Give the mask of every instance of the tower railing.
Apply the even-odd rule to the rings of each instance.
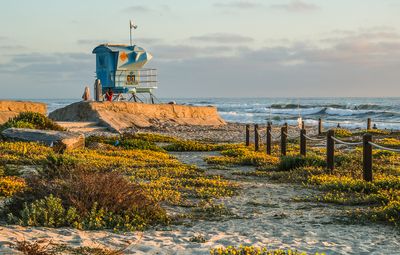
[[[119,70],[116,72],[115,79],[115,86],[118,87],[123,87],[146,88],[157,88],[158,84],[157,79],[157,69],[141,69],[137,70]]]

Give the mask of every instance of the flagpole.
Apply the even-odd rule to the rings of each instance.
[[[132,23],[131,20],[129,25],[130,27],[130,46],[132,46]]]

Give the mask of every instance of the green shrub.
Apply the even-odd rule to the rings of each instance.
[[[340,137],[344,138],[345,137],[349,137],[353,136],[353,134],[350,130],[339,128],[335,128],[334,131],[335,131],[335,135],[336,137]]]
[[[137,139],[141,140],[156,143],[154,142],[167,143],[172,143],[178,141],[179,139],[172,137],[164,135],[152,133],[136,133],[134,134],[123,134],[123,138],[128,139]]]
[[[15,196],[12,202],[7,205],[9,213],[9,220],[13,223],[32,226],[58,227],[65,226],[86,229],[102,229],[106,228],[122,230],[141,230],[158,223],[168,223],[169,220],[164,209],[145,195],[140,186],[130,182],[123,176],[117,173],[88,173],[72,171],[69,176],[65,175],[61,178],[56,178],[51,180],[38,178],[28,180],[30,189]]]
[[[9,127],[18,128],[35,129],[35,125],[32,123],[26,121],[18,120],[20,121],[16,121],[11,125],[13,126],[9,125],[11,126]]]
[[[400,226],[400,201],[390,201],[386,206],[375,208],[370,214],[370,216],[373,220],[387,222],[391,223],[397,226]]]
[[[297,251],[288,249],[289,250],[271,250],[271,249],[252,246],[244,246],[240,245],[242,246],[236,247],[229,246],[225,248],[214,248],[210,250],[210,254],[213,255],[307,255],[307,253]],[[316,253],[314,254],[318,254],[320,253]],[[323,255],[322,253],[319,255]]]
[[[354,133],[354,135],[362,135],[366,134],[370,133],[368,134],[381,135],[389,135],[391,132],[387,130],[375,129],[371,129],[369,130],[362,130]]]
[[[97,247],[79,246],[81,247],[71,247],[61,243],[56,243],[52,240],[41,239],[30,242],[26,240],[20,241],[17,240],[11,247],[23,254],[30,255],[124,255],[123,249],[119,250],[113,250],[105,248]]]
[[[118,147],[129,150],[139,149],[140,150],[144,150],[163,151],[163,149],[158,146],[154,142],[149,139],[143,139],[139,138],[142,136],[128,135],[124,135],[122,136],[114,136],[110,137],[100,136],[91,136],[86,139],[86,146],[88,146],[93,143],[99,143],[106,144]]]
[[[264,152],[260,151],[257,152],[239,145],[226,145],[226,149],[220,152],[224,156],[211,156],[204,159],[208,164],[221,165],[240,165],[255,166],[259,168],[270,168],[275,166],[279,163],[279,158],[274,156],[268,155]]]
[[[169,145],[164,146],[163,149],[164,149],[168,151],[212,151],[217,150],[217,147],[215,145],[211,144],[206,144],[194,141],[186,140],[188,141],[177,141]]]
[[[385,138],[380,142],[379,143],[384,146],[395,147],[400,147],[400,141],[399,139],[391,138]]]
[[[51,179],[56,178],[61,178],[67,175],[69,175],[72,170],[78,168],[77,163],[78,165],[78,160],[67,154],[62,154],[50,153],[47,157],[42,169],[41,168],[40,173],[43,177]]]
[[[155,151],[163,151],[163,149],[158,146],[154,144],[154,142],[144,140],[136,139],[126,139],[128,140],[123,140],[118,143],[117,146],[122,148],[131,150],[132,149],[152,150]]]
[[[30,204],[25,203],[23,209],[17,214],[10,213],[8,216],[9,223],[18,224],[25,226],[52,227],[72,227],[80,229],[94,230],[107,229],[135,231],[138,230],[144,230],[152,224],[151,217],[158,217],[148,208],[141,208],[133,207],[119,214],[98,206],[97,202],[93,203],[91,208],[87,214],[80,214],[78,210],[72,206],[68,207],[64,206],[61,199],[52,195],[51,195],[35,201]]]
[[[287,171],[302,167],[307,167],[311,166],[316,167],[322,167],[326,165],[325,160],[321,157],[314,155],[310,156],[282,156],[279,164],[278,169],[282,171]]]
[[[9,222],[13,223],[17,223],[21,225],[28,226],[60,227],[65,226],[72,226],[79,218],[74,208],[69,208],[67,211],[62,204],[62,200],[51,195],[50,196],[37,200],[30,204],[25,203],[23,209],[20,213],[19,217],[11,213],[8,218]]]
[[[0,126],[0,131],[4,130],[8,128],[25,128],[34,129],[49,130],[64,131],[65,129],[57,124],[47,117],[39,113],[33,112],[22,112],[17,116],[7,121],[7,122]]]

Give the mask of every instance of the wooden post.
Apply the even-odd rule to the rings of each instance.
[[[305,124],[303,120],[301,123],[301,129],[305,129]]]
[[[271,147],[272,139],[271,135],[272,129],[271,124],[269,121],[267,126],[266,141],[266,153],[269,155],[271,155]]]
[[[369,144],[369,142],[372,142],[372,135],[370,134],[365,134],[363,137],[363,179],[368,182],[372,182],[373,178],[372,169],[372,145]]]
[[[306,134],[306,129],[302,129],[300,132],[300,153],[302,156],[306,156],[306,141],[307,141],[305,136]]]
[[[335,143],[333,139],[331,138],[335,135],[335,131],[333,130],[329,130],[327,134],[327,166],[331,173],[333,173],[334,167],[334,149]]]
[[[318,135],[321,135],[323,130],[322,125],[322,120],[323,119],[319,118],[318,123]]]
[[[249,146],[250,144],[250,125],[248,124],[246,124],[246,146]]]
[[[372,121],[371,123],[371,118],[368,118],[367,121],[367,130],[371,130],[371,125]]]
[[[260,143],[259,135],[259,126],[260,125],[256,124],[254,126],[254,131],[255,147],[255,151],[259,151],[259,141]]]
[[[282,127],[281,128],[281,154],[282,156],[286,156],[287,148],[287,134],[288,128],[287,123]]]

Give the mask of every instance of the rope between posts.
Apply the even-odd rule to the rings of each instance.
[[[260,135],[261,138],[265,138],[267,136],[267,132],[266,131],[264,135]]]
[[[280,133],[278,136],[273,136],[271,131],[267,131],[270,133],[271,137],[271,138],[276,139],[278,139],[282,136],[281,135]]]
[[[370,145],[379,149],[386,150],[388,151],[400,153],[400,149],[397,149],[389,148],[376,144],[372,142],[369,142]]]
[[[295,136],[291,137],[285,132],[282,133],[285,135],[286,135],[287,139],[295,139],[299,137]]]
[[[302,135],[307,139],[311,140],[312,141],[324,141],[327,139],[323,139],[313,138],[308,136],[304,134]]]
[[[347,142],[340,140],[335,137],[332,136],[331,138],[335,141],[340,144],[351,146],[356,146],[361,145],[363,144],[362,140],[361,142]]]

